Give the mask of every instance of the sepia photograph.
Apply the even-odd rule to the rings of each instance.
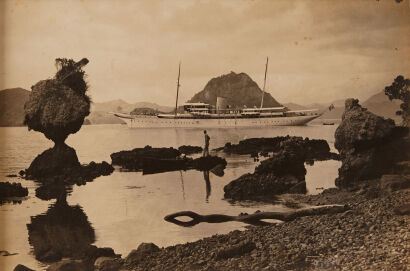
[[[35,271],[244,270],[410,270],[410,0],[67,0],[0,0],[0,271]]]

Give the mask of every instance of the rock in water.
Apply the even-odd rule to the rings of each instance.
[[[30,166],[26,171],[26,177],[30,178],[41,179],[51,176],[61,175],[71,171],[79,170],[81,168],[81,164],[79,163],[76,151],[72,148],[64,144],[56,145],[52,148],[45,151],[34,159]]]
[[[85,73],[81,68],[87,64],[88,60],[84,58],[80,61],[76,63],[71,59],[56,59],[56,63],[60,67],[54,78],[40,81],[33,86],[28,101],[24,104],[25,116],[24,124],[27,124],[29,130],[33,129],[42,133],[49,139],[54,141],[57,144],[62,144],[69,134],[74,134],[80,129],[84,121],[84,118],[90,114],[90,99],[86,94],[88,87],[84,79]]]
[[[199,153],[203,151],[203,148],[199,146],[183,145],[178,148],[178,149],[180,152],[180,153],[188,155],[196,153]]]
[[[313,160],[319,160],[338,159],[337,154],[330,152],[330,148],[326,140],[316,139],[312,139],[292,136],[277,136],[279,137],[267,138],[251,138],[240,141],[239,144],[231,144],[230,142],[226,143],[224,147],[218,148],[215,150],[220,151],[222,150],[226,153],[232,154],[231,153],[244,155],[245,154],[249,154],[253,156],[257,156],[259,152],[263,156],[267,157],[269,152],[279,152],[283,147],[281,144],[286,141],[288,145],[299,145],[300,151],[303,151],[303,155],[306,156],[306,159]],[[291,140],[293,144],[288,144]]]
[[[0,182],[0,201],[4,199],[4,198],[13,197],[24,197],[28,195],[28,189],[24,187],[22,187],[20,183]]]
[[[12,271],[34,271],[34,270],[27,267],[23,265],[19,264],[14,268],[14,270]]]
[[[304,164],[306,157],[307,159],[305,144],[299,144],[305,140],[296,138],[291,138],[281,143],[281,151],[275,154],[270,158],[262,162],[255,170],[254,174],[246,174],[231,182],[224,187],[224,197],[239,200],[247,200],[251,199],[262,200],[269,200],[273,199],[275,195],[286,193],[306,193],[306,187],[305,178],[306,170]]]
[[[198,170],[204,171],[205,170],[210,170],[214,168],[219,165],[223,166],[223,170],[227,164],[226,160],[223,158],[216,156],[207,156],[205,157],[200,157],[192,161],[192,167]]]
[[[335,133],[335,146],[339,151],[342,161],[342,165],[339,171],[339,176],[336,180],[336,185],[340,187],[346,187],[361,180],[371,179],[379,177],[385,173],[389,173],[396,162],[408,159],[409,141],[407,136],[408,132],[408,128],[395,126],[394,121],[377,116],[360,106],[358,99],[347,99],[345,103],[345,111],[342,117],[342,121]]]

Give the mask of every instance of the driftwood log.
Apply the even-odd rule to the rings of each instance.
[[[282,212],[257,212],[253,214],[248,214],[236,216],[225,215],[221,214],[201,215],[191,211],[182,211],[171,214],[164,217],[164,220],[180,226],[191,227],[203,222],[210,223],[219,223],[233,221],[237,221],[255,225],[265,225],[270,223],[263,221],[265,219],[272,219],[284,221],[290,221],[300,217],[327,214],[340,213],[349,209],[346,205],[320,205],[322,206],[317,206]],[[176,219],[178,217],[189,217],[193,220],[187,221],[183,221]]]

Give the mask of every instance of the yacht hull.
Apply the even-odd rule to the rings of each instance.
[[[235,118],[225,119],[221,118],[217,119],[210,119],[192,118],[186,119],[159,118],[155,116],[134,116],[129,117],[122,114],[114,114],[123,120],[131,128],[229,128],[252,127],[286,126],[299,126],[304,125],[321,115],[298,116],[286,117],[276,117],[268,118],[270,117],[258,118]]]

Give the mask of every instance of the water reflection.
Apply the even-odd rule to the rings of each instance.
[[[203,176],[205,181],[206,187],[206,201],[208,204],[209,200],[209,197],[211,193],[211,186],[209,176],[209,171],[203,171]]]
[[[49,207],[46,213],[31,217],[31,223],[27,225],[29,242],[33,249],[33,252],[36,259],[43,262],[50,262],[57,261],[64,257],[79,258],[95,240],[95,233],[93,228],[88,220],[87,216],[79,205],[69,206],[66,200],[66,193],[59,195],[56,202]]]

